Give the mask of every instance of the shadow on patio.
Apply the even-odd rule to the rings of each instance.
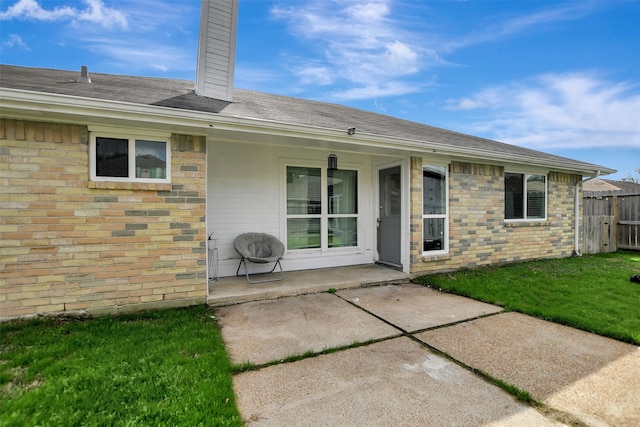
[[[310,270],[291,271],[285,272],[285,280],[256,284],[250,284],[244,275],[237,277],[222,277],[216,281],[209,281],[207,305],[216,306],[305,294],[323,292],[333,288],[337,290],[365,286],[394,283],[408,283],[412,275],[377,264],[362,265]]]

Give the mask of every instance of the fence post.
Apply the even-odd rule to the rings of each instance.
[[[613,253],[617,251],[618,243],[618,224],[619,220],[618,205],[618,201],[619,195],[613,195],[613,202],[611,216],[612,214],[612,222],[610,240],[610,248],[609,252]]]

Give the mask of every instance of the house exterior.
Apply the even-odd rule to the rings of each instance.
[[[632,182],[610,180],[598,178],[597,178],[586,181],[583,186],[584,197],[592,197],[631,194],[640,194],[640,184]]]
[[[614,172],[610,169],[515,146],[338,105],[232,88],[236,1],[204,2],[197,82],[114,75],[21,67],[2,65],[0,69],[0,177],[3,189],[0,201],[0,319],[49,313],[86,313],[95,315],[163,306],[183,306],[205,302],[207,295],[207,236],[217,239],[219,276],[234,276],[239,259],[232,242],[242,232],[259,231],[277,236],[287,247],[282,264],[286,271],[378,263],[388,264],[412,275],[533,259],[565,257],[580,251],[582,179]],[[221,25],[229,29],[223,42],[213,30]],[[327,167],[330,154],[338,158],[338,169]]]

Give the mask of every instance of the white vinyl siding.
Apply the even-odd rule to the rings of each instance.
[[[326,152],[299,148],[264,146],[213,141],[210,139],[207,144],[207,233],[214,232],[219,254],[219,273],[221,277],[235,275],[238,262],[238,257],[233,247],[233,240],[240,234],[247,232],[263,232],[277,236],[285,245],[287,240],[286,229],[287,214],[286,197],[286,165],[320,168],[326,173]],[[358,171],[358,214],[361,220],[358,224],[358,247],[329,248],[331,250],[313,249],[287,251],[283,260],[283,268],[287,271],[373,263],[372,247],[374,243],[375,223],[372,213],[370,158],[362,155],[344,155],[339,153],[341,167]]]

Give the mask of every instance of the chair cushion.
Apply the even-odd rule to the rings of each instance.
[[[284,245],[274,236],[264,233],[245,233],[237,237],[234,242],[234,246],[237,252],[243,257],[253,262],[259,263],[274,262],[281,258],[284,254]]]

